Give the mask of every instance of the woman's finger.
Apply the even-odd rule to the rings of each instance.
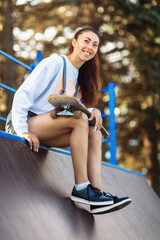
[[[39,141],[36,135],[32,133],[24,133],[20,135],[20,136],[24,138],[28,141],[30,149],[34,151],[34,152],[38,152],[39,148]]]
[[[100,130],[102,126],[102,118],[98,116],[96,118],[96,122],[95,127],[98,129],[96,130]]]
[[[21,137],[27,140],[29,144],[31,150],[32,148],[32,140],[28,133],[23,133],[19,135],[21,136],[19,137]]]
[[[37,137],[36,136],[33,143],[34,145],[34,152],[38,152],[39,150],[39,141]]]

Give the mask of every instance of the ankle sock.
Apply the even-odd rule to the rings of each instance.
[[[79,190],[86,188],[88,185],[89,184],[91,183],[88,181],[87,182],[79,184],[75,184],[76,189]]]

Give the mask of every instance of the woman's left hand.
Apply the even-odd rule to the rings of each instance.
[[[92,112],[91,115],[90,119],[88,120],[92,121],[90,120],[95,119],[96,123],[95,121],[95,128],[96,130],[100,130],[102,126],[102,119],[101,114],[99,110],[95,108]]]

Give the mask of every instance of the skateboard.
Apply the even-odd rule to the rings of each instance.
[[[48,102],[54,106],[56,108],[53,110],[51,110],[50,115],[52,118],[56,118],[58,116],[67,116],[65,117],[73,116],[76,118],[80,118],[83,111],[90,119],[91,114],[89,110],[75,97],[65,95],[61,95],[53,94],[48,97]],[[101,131],[103,136],[109,136],[109,134],[107,130],[102,126]],[[89,125],[94,126],[95,124],[95,119],[91,120],[93,121],[89,121]]]

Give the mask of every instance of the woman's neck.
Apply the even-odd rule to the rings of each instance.
[[[83,62],[72,54],[71,54],[67,56],[68,58],[75,68],[79,69],[83,64],[85,62]]]

